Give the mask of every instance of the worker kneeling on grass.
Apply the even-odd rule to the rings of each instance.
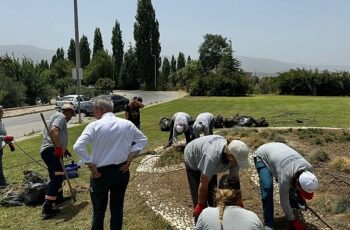
[[[215,190],[217,186],[217,174],[225,171],[230,170],[230,176],[237,178],[239,178],[239,169],[241,168],[245,169],[249,166],[248,157],[249,149],[245,143],[239,140],[234,140],[229,143],[224,137],[217,135],[208,135],[195,139],[186,146],[184,152],[184,158],[186,169],[193,205],[194,206],[193,215],[196,221],[203,209],[208,206],[215,207]]]
[[[260,146],[253,154],[255,164],[260,180],[260,188],[263,207],[263,212],[265,225],[265,229],[274,229],[273,182],[273,177],[276,177],[279,187],[280,201],[282,208],[288,219],[292,224],[293,228],[297,230],[301,230],[305,228],[303,224],[297,219],[295,217],[292,211],[292,207],[298,207],[298,203],[305,204],[305,199],[310,200],[313,198],[313,193],[318,189],[318,181],[315,175],[310,172],[313,171],[313,167],[295,150],[283,143],[276,142],[272,142]]]

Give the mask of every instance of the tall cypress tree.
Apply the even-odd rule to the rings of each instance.
[[[177,69],[176,66],[176,61],[174,55],[172,55],[171,62],[171,64],[170,69],[171,73],[175,73]]]
[[[134,24],[134,36],[136,48],[135,47],[138,65],[142,74],[141,82],[145,84],[145,89],[154,89],[155,87],[155,63],[157,67],[161,66],[159,57],[161,49],[159,41],[159,25],[158,21],[155,16],[155,12],[153,8],[151,0],[138,0],[137,7],[136,21]],[[156,69],[156,75],[158,75],[158,68]]]
[[[95,29],[94,36],[93,53],[93,58],[94,58],[99,50],[103,50],[104,49],[103,44],[102,36],[99,28],[98,27]]]
[[[168,78],[168,77],[170,74],[170,63],[167,57],[164,57],[163,63],[162,66],[161,77],[161,81],[160,82],[162,87],[167,88]]]
[[[185,59],[185,55],[181,52],[180,51],[177,59],[177,70],[179,70],[183,68],[183,66],[184,68],[186,64]]]
[[[71,39],[70,42],[69,48],[67,52],[68,58],[68,60],[72,61],[75,65],[76,62],[76,59],[75,46],[76,48],[74,39]]]
[[[124,59],[120,73],[120,79],[118,87],[122,89],[137,89],[140,87],[140,83],[138,66],[136,58],[136,54],[134,48],[129,43],[129,48],[127,52],[125,53],[124,58]]]
[[[91,50],[89,46],[88,38],[84,35],[83,35],[80,40],[80,51],[81,63],[81,67],[84,68],[88,66],[90,62]]]
[[[113,79],[115,82],[117,86],[121,68],[122,67],[123,59],[124,51],[123,53],[124,44],[122,40],[122,32],[120,29],[120,25],[118,21],[116,19],[115,24],[114,28],[113,26],[111,42],[112,46],[112,50],[113,60],[114,70],[113,75],[114,75]]]
[[[188,56],[187,59],[187,64],[190,64],[192,60],[190,56]]]

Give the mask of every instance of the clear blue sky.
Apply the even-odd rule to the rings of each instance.
[[[289,62],[307,64],[317,64],[350,65],[350,0],[198,0],[152,0],[160,26],[160,39],[162,50],[161,55],[171,56],[173,53],[176,57],[180,51],[196,60],[198,56],[198,48],[206,33],[219,34],[232,40],[233,48],[238,56],[260,57]],[[61,46],[67,51],[70,39],[74,37],[73,0],[9,0],[0,2],[0,45],[24,44],[54,50]],[[137,0],[78,0],[79,16],[79,35],[85,34],[88,38],[92,49],[94,29],[100,27],[105,48],[110,50],[111,31],[117,18],[121,26],[125,50],[130,42],[134,44],[133,33],[137,4]]]

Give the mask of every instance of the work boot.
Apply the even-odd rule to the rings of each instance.
[[[45,219],[49,219],[57,215],[60,211],[59,209],[53,209],[53,202],[51,201],[46,200],[44,203],[42,213],[42,217],[45,221]]]
[[[58,192],[56,201],[54,202],[56,207],[57,206],[58,206],[65,203],[67,201],[69,201],[73,198],[69,197],[64,197],[63,195],[63,191],[59,191],[61,192]]]

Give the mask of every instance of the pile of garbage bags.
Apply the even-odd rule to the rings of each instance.
[[[15,191],[15,189],[10,189],[3,193],[1,202],[0,200],[0,205],[5,206],[19,206],[24,204],[27,205],[38,205],[43,203],[45,199],[45,196],[47,189],[49,181],[48,179],[35,172],[31,171],[24,171],[23,174],[24,174],[23,189],[17,189],[23,191]]]
[[[268,127],[268,123],[264,117],[262,117],[258,119],[254,119],[253,117],[244,115],[242,116],[241,117],[238,113],[236,116],[224,118],[224,117],[220,115],[217,115],[214,119],[214,128],[230,128],[235,126],[244,127]]]

